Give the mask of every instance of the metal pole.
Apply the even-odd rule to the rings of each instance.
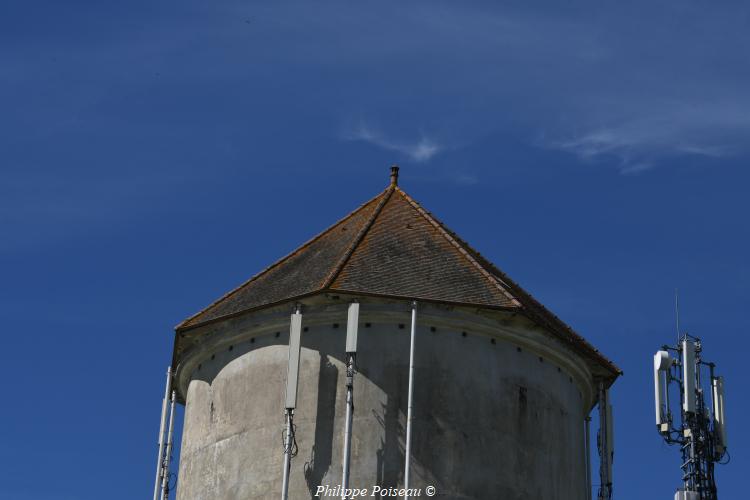
[[[161,496],[161,500],[168,500],[169,494],[169,474],[173,442],[173,431],[175,407],[176,395],[176,391],[172,391],[169,413],[169,422],[167,434],[167,441],[165,455],[163,461],[163,479],[161,487],[162,489]]]
[[[413,300],[412,305],[411,336],[410,343],[409,372],[407,417],[406,428],[405,470],[404,479],[405,494],[403,499],[408,500],[409,496],[410,480],[410,462],[412,438],[411,440],[412,428],[413,392],[415,341],[416,329],[417,302]]]
[[[288,500],[289,478],[292,458],[294,451],[294,432],[293,417],[297,402],[300,357],[301,353],[302,305],[298,303],[295,307],[290,319],[289,351],[285,405],[286,427],[286,434],[284,440],[284,458],[281,500]]]
[[[341,499],[345,500],[348,498],[347,491],[349,487],[350,458],[351,454],[352,419],[353,419],[353,381],[355,362],[355,353],[349,353],[347,362],[346,387],[347,391],[346,398],[346,413],[343,456],[342,493]]]
[[[167,370],[167,376],[165,392],[163,400],[158,443],[158,454],[156,472],[156,476],[153,496],[153,500],[158,500],[159,493],[162,476],[163,457],[164,447],[164,436],[167,414],[167,407],[171,386],[171,365]]]
[[[288,408],[286,411],[286,432],[284,446],[284,463],[283,468],[282,491],[282,500],[288,500],[288,487],[291,462],[291,453],[293,444],[292,437],[292,421],[293,409]]]
[[[610,463],[608,437],[610,424],[607,417],[607,408],[608,402],[604,382],[600,382],[599,387],[599,413],[600,437],[599,441],[600,463],[600,477],[599,500],[610,500],[611,496],[611,486],[609,481],[610,473]]]
[[[591,500],[592,487],[591,474],[591,467],[590,444],[590,427],[591,417],[586,415],[585,420],[585,454],[586,476],[586,500]]]
[[[346,500],[349,496],[347,492],[349,484],[351,453],[352,424],[354,407],[353,402],[353,379],[356,368],[356,359],[358,328],[360,304],[356,300],[349,304],[347,315],[346,356],[346,411],[343,456],[342,487],[341,500]]]

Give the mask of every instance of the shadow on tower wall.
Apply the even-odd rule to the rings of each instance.
[[[320,362],[315,432],[314,440],[309,461],[304,464],[304,474],[308,489],[314,498],[317,488],[322,482],[332,463],[332,449],[334,430],[335,409],[337,392],[338,368],[332,364],[326,352],[320,352]]]

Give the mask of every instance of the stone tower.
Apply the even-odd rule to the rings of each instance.
[[[288,497],[293,500],[314,498],[319,485],[341,485],[346,373],[345,342],[348,303],[360,303],[359,332],[351,453],[350,488],[400,487],[404,480],[406,414],[412,301],[419,303],[414,363],[411,465],[411,487],[435,486],[438,498],[471,499],[581,500],[588,498],[584,422],[597,400],[599,387],[609,387],[620,373],[616,366],[398,187],[396,168],[386,189],[337,223],[178,326],[173,355],[174,387],[185,408],[177,500],[271,499],[280,497],[283,459],[284,395],[287,372],[290,314],[298,304],[302,311],[301,353],[298,402],[295,412],[297,454],[292,461]]]

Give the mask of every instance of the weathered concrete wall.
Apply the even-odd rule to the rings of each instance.
[[[591,403],[591,389],[584,365],[540,332],[486,317],[435,306],[421,307],[416,345],[415,408],[413,435],[413,487],[435,486],[440,498],[579,500],[585,497],[583,425],[584,411]],[[286,374],[289,307],[267,313],[263,318],[229,322],[213,326],[208,338],[182,361],[177,379],[186,401],[177,500],[268,499],[281,495],[283,400]],[[403,482],[405,426],[408,378],[409,316],[407,304],[370,302],[362,303],[355,394],[351,487],[401,486]],[[345,403],[344,347],[346,314],[343,306],[310,307],[303,317],[303,345],[298,406],[295,416],[299,453],[292,463],[290,499],[313,498],[317,485],[340,485]]]

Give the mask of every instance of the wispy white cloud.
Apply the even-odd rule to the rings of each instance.
[[[413,161],[418,162],[426,162],[442,151],[444,147],[433,139],[428,137],[423,133],[420,134],[420,138],[415,141],[400,140],[391,138],[361,120],[353,127],[345,132],[343,136],[346,140],[367,142],[383,149],[400,153],[404,155]]]
[[[528,144],[544,129],[547,137],[536,146],[568,152],[585,161],[612,165],[625,173],[657,167],[665,157],[678,155],[709,159],[746,154],[750,136],[750,101],[745,90],[750,83],[744,57],[750,48],[745,9],[717,9],[693,2],[643,3],[650,16],[629,4],[613,4],[603,9],[533,9],[518,1],[488,6],[451,2],[410,2],[395,16],[380,4],[365,8],[338,1],[324,9],[302,2],[262,7],[233,0],[216,9],[191,0],[179,19],[155,17],[142,28],[81,45],[38,47],[39,41],[23,50],[0,52],[9,62],[0,69],[0,103],[12,110],[13,131],[0,138],[0,145],[31,137],[37,142],[69,128],[71,116],[118,118],[117,103],[144,96],[156,99],[164,85],[178,85],[185,91],[211,100],[215,89],[254,89],[249,95],[275,97],[280,84],[291,98],[279,103],[280,115],[303,108],[335,123],[341,115],[377,117],[384,127],[365,121],[348,127],[342,138],[374,145],[412,162],[426,163],[471,149],[469,145],[501,145],[509,135]],[[265,113],[241,113],[232,107],[245,125],[265,128]],[[283,124],[285,134],[308,135],[310,127]],[[292,69],[305,77],[282,82],[271,77]],[[66,82],[85,82],[46,88],[43,83],[63,77]],[[197,32],[206,40],[205,50],[192,50]],[[472,157],[475,169],[493,168],[490,164]],[[58,54],[59,63],[50,63],[47,54]],[[18,99],[25,89],[30,98]]]
[[[700,3],[669,1],[654,5],[613,4],[604,9],[566,8],[533,9],[520,2],[481,6],[450,2],[412,2],[394,19],[388,9],[352,7],[344,2],[326,15],[279,15],[276,6],[258,14],[258,29],[273,20],[275,29],[290,32],[277,47],[280,57],[295,64],[317,65],[332,73],[347,68],[341,75],[368,74],[367,85],[357,80],[356,91],[336,91],[336,107],[342,106],[344,114],[357,110],[398,127],[375,128],[372,123],[360,123],[346,131],[345,139],[369,143],[417,162],[428,162],[442,153],[469,149],[469,144],[488,143],[484,138],[513,136],[531,143],[545,129],[548,140],[535,143],[539,147],[572,153],[584,162],[608,164],[628,174],[660,166],[668,157],[683,156],[709,160],[747,153],[750,124],[741,115],[750,116],[750,104],[745,91],[750,80],[742,57],[750,47],[745,11],[736,8],[712,9]],[[430,136],[404,134],[421,126],[441,132],[440,141]],[[304,4],[284,7],[298,12],[313,8]],[[311,31],[315,36],[298,36]]]
[[[698,156],[714,158],[724,157],[733,154],[733,149],[727,146],[685,142],[689,140],[677,134],[667,137],[650,136],[642,133],[632,134],[627,126],[595,129],[569,139],[549,142],[546,147],[562,150],[574,154],[585,161],[606,163],[608,158],[614,160],[614,165],[623,173],[635,173],[647,170],[657,165],[659,159],[671,156]]]
[[[612,160],[622,173],[637,173],[658,165],[661,158],[683,156],[697,156],[707,158],[722,158],[742,153],[738,145],[738,137],[750,135],[750,119],[743,109],[747,109],[740,99],[727,104],[713,103],[670,104],[666,106],[651,102],[645,102],[633,107],[630,119],[611,120],[609,125],[593,125],[587,128],[585,119],[576,126],[584,132],[565,136],[564,128],[559,134],[564,139],[548,139],[541,141],[545,147],[569,152],[586,161],[604,162],[608,159]]]

